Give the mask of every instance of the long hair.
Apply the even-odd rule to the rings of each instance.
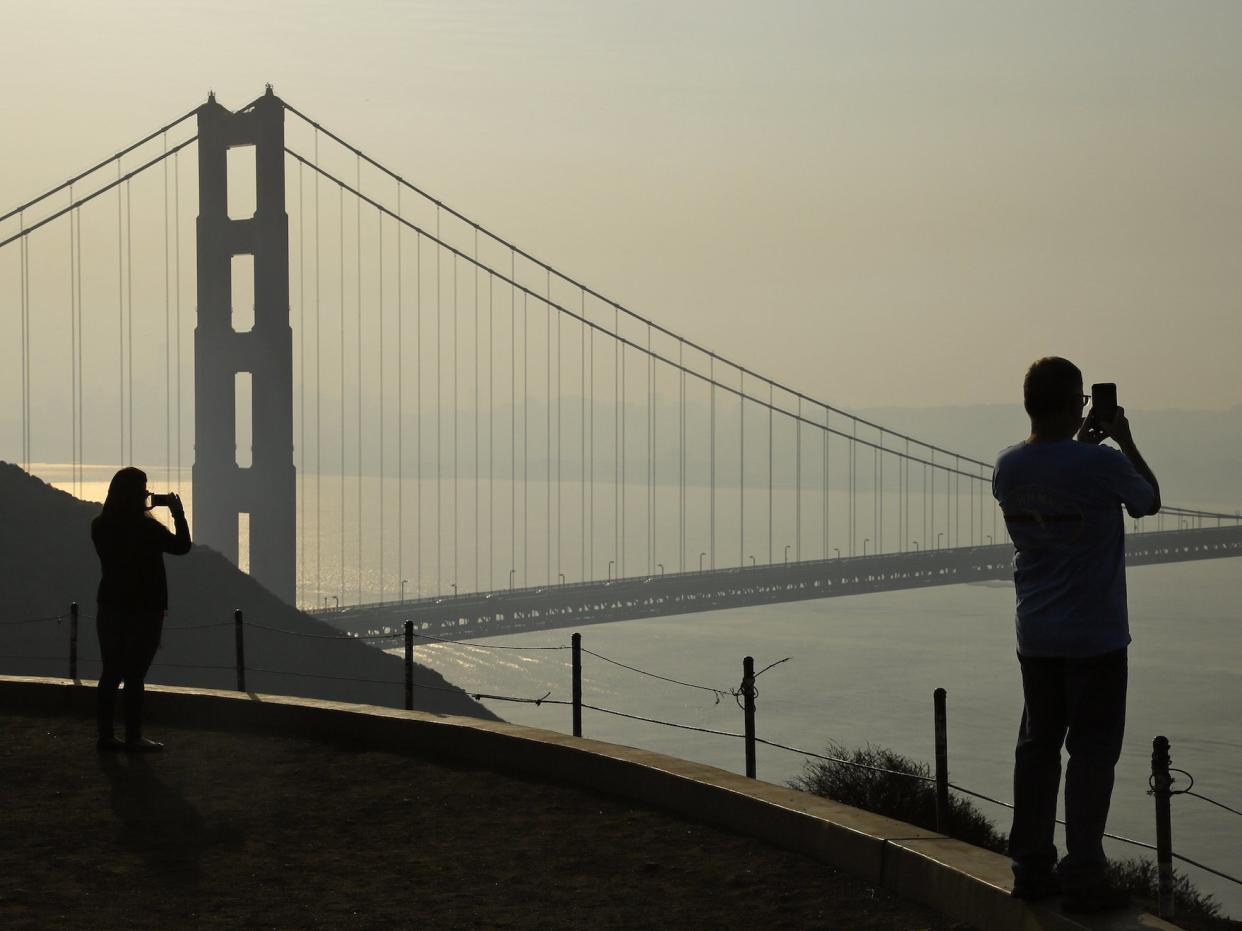
[[[147,477],[146,473],[135,467],[125,467],[116,472],[110,482],[108,491],[100,517],[108,523],[132,522],[148,516],[145,494]]]

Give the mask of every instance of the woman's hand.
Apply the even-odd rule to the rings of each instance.
[[[179,495],[175,493],[169,493],[170,502],[169,506],[171,512],[176,516],[184,516],[184,508]]]

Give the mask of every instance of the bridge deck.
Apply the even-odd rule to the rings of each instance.
[[[441,637],[468,639],[516,632],[828,597],[990,580],[1009,580],[1012,576],[1012,545],[1007,544],[822,560],[524,588],[340,608],[313,612],[318,618],[357,635],[400,631],[406,619],[413,621],[415,631]],[[1127,534],[1127,561],[1130,566],[1242,556],[1242,526]]]

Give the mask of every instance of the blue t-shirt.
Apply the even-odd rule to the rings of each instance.
[[[1053,442],[1024,442],[1003,450],[997,458],[992,489],[1005,517],[1006,527],[1015,546],[1014,575],[1017,599],[1016,622],[1019,655],[1038,657],[1089,657],[1121,649],[1129,644],[1124,555],[1123,503],[1133,518],[1149,514],[1155,502],[1155,490],[1117,449],[1070,440]]]

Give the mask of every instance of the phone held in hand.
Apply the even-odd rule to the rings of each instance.
[[[1112,420],[1117,410],[1117,395],[1115,383],[1099,383],[1092,385],[1091,393],[1092,405],[1091,413],[1098,422],[1107,422]]]
[[[151,494],[151,508],[160,507],[160,506],[173,507],[173,495],[169,494]]]

